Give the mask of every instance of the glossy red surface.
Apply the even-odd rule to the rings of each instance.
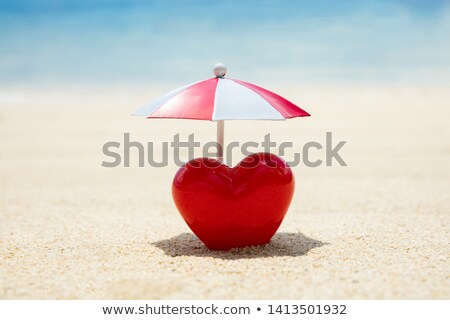
[[[173,181],[172,192],[176,206],[189,227],[208,248],[218,250],[225,250],[235,247],[241,247],[268,243],[279,227],[289,207],[294,191],[294,177],[291,170],[284,160],[272,154],[266,153],[251,154],[241,161],[236,167],[230,168],[215,159],[200,158],[192,160],[179,169]]]

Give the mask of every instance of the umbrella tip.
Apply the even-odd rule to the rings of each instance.
[[[213,71],[214,75],[218,78],[222,78],[226,75],[227,69],[227,67],[222,63],[218,63],[214,65]]]

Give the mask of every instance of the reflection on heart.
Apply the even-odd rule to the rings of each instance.
[[[258,245],[268,243],[279,227],[289,207],[294,191],[294,177],[291,170],[284,160],[270,153],[256,153],[245,158],[235,167],[231,168],[214,159],[202,158],[191,160],[179,169],[173,180],[172,193],[176,206],[189,227],[208,248],[216,250],[226,250],[231,248]]]

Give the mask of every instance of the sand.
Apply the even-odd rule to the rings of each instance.
[[[312,139],[323,143],[327,131],[333,132],[334,139],[348,141],[341,153],[349,167],[338,166],[311,168],[301,165],[294,168],[297,184],[293,203],[282,225],[269,245],[221,252],[208,251],[192,234],[175,208],[170,195],[171,182],[177,168],[174,164],[164,168],[137,167],[137,162],[130,168],[103,168],[102,145],[108,141],[123,141],[123,132],[129,132],[136,141],[170,141],[177,132],[184,138],[193,131],[202,143],[214,139],[215,125],[208,122],[168,120],[149,120],[128,116],[136,107],[170,88],[151,88],[143,86],[84,87],[1,87],[0,96],[0,298],[8,299],[370,299],[450,299],[449,237],[450,215],[450,135],[449,131],[450,95],[448,88],[416,86],[323,86],[271,87],[283,95],[303,105],[314,117],[283,122],[234,122],[226,124],[226,140],[259,141],[270,131],[275,142],[292,141],[298,148]]]

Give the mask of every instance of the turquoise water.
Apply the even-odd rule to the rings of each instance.
[[[332,83],[422,83],[441,84],[450,82],[450,41],[446,40],[450,32],[450,7],[447,1],[196,1],[0,1],[0,83],[153,83],[187,82],[209,77],[213,63],[221,61],[229,66],[229,76],[256,82],[262,78],[267,82]]]

